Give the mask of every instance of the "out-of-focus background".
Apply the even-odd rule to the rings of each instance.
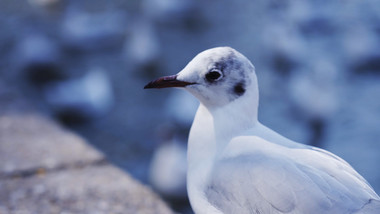
[[[198,104],[195,98],[180,90],[142,90],[146,83],[160,76],[178,73],[198,52],[217,46],[231,46],[247,56],[255,66],[259,81],[260,95],[259,121],[285,136],[298,142],[322,147],[342,157],[367,179],[379,194],[380,189],[380,3],[376,0],[351,1],[257,0],[216,1],[168,0],[107,0],[1,0],[0,5],[0,101],[12,104],[16,93],[41,112],[84,138],[111,163],[156,191],[178,212],[191,213],[186,196],[185,184],[187,135]],[[27,157],[30,149],[22,152]],[[16,106],[22,108],[22,99]]]

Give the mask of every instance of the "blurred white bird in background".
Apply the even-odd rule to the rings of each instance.
[[[124,40],[127,33],[128,21],[127,14],[121,11],[117,11],[98,13],[94,14],[79,10],[75,8],[70,8],[65,15],[61,28],[60,36],[63,44],[69,49],[83,51],[95,51],[113,48],[114,47],[118,47]]]
[[[175,199],[186,199],[186,173],[187,169],[186,164],[186,148],[185,144],[181,141],[175,138],[172,138],[160,143],[162,144],[157,147],[154,153],[150,166],[149,178],[150,182],[156,191],[157,191],[162,195],[168,198]]]
[[[34,83],[39,85],[54,80],[60,79],[64,77],[64,75],[60,67],[62,62],[62,55],[59,47],[57,43],[47,36],[42,34],[31,32],[21,40],[17,45],[14,52],[13,57],[13,63],[22,74],[25,77],[30,81]]]
[[[131,63],[134,63],[138,67],[142,68],[152,66],[158,63],[160,57],[161,49],[160,45],[154,25],[147,19],[142,18],[135,21],[131,28],[131,32],[130,39],[125,41],[124,48],[124,53]]]
[[[44,88],[44,95],[47,102],[59,116],[68,117],[67,120],[86,120],[96,118],[107,113],[113,105],[114,101],[114,96],[111,82],[106,71],[101,68],[92,68],[82,77],[48,83]]]
[[[380,213],[380,198],[362,176],[357,173],[346,161],[327,151],[292,141],[278,134],[260,123],[257,118],[258,108],[258,85],[254,67],[247,58],[232,48],[226,47],[220,47],[207,50],[199,54],[180,72],[176,75],[163,77],[149,83],[144,88],[183,87],[201,101],[190,132],[188,147],[188,161],[187,188],[192,208],[197,214],[206,213],[304,213],[310,214],[331,213]]]

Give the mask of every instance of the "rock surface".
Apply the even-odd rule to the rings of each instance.
[[[135,180],[125,172],[110,164],[101,153],[86,143],[84,139],[65,129],[46,116],[34,111],[27,107],[28,103],[20,101],[17,97],[17,93],[2,93],[0,97],[1,108],[0,113],[0,214],[6,214],[11,213],[18,214],[91,213],[91,214],[112,213],[163,213],[168,214],[173,213],[162,200],[149,189]]]
[[[24,172],[41,168],[51,170],[79,164],[84,165],[89,164],[104,159],[101,153],[87,145],[84,139],[65,130],[49,119],[37,114],[30,113],[24,114],[20,113],[14,114],[0,115],[0,175],[5,176],[19,172]]]
[[[109,213],[172,213],[164,203],[146,187],[144,187],[124,172],[106,163],[87,166],[70,168],[54,171],[37,170],[34,175],[23,177],[18,177],[2,178],[0,184],[0,213],[30,213],[43,214],[66,213],[95,213],[93,214]]]

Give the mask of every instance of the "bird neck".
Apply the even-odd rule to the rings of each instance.
[[[258,122],[258,101],[257,96],[252,97],[247,94],[247,95],[235,100],[232,102],[224,106],[219,108],[211,109],[210,112],[212,115],[214,125],[215,135],[218,146],[223,147],[230,141],[230,139],[238,135],[255,126]]]
[[[254,90],[252,91],[226,105],[215,108],[206,107],[205,105],[200,104],[190,131],[188,149],[188,156],[189,168],[192,165],[204,164],[204,160],[211,161],[225,148],[232,138],[239,135],[255,126],[258,122],[257,120],[258,102],[258,97]]]

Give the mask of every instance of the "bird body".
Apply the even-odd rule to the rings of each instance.
[[[294,142],[278,134],[260,123],[257,118],[258,106],[258,87],[254,67],[247,58],[232,48],[222,47],[207,50],[197,55],[181,72],[174,76],[161,78],[148,84],[145,88],[183,87],[200,100],[200,104],[190,131],[188,146],[188,162],[187,187],[191,205],[195,213],[199,214],[208,213],[250,213],[254,214],[265,213],[276,214],[289,213],[293,214],[346,213],[380,213],[380,198],[362,176],[357,173],[347,162],[330,152],[317,148]]]
[[[214,118],[201,103],[190,132],[188,151],[188,187],[189,195],[196,213],[353,213],[358,210],[372,199],[379,199],[368,183],[344,160],[331,153],[321,149],[293,142],[278,134],[258,122],[247,128],[238,131],[234,134],[228,133],[229,127],[221,127],[218,132],[212,121],[224,120],[220,118]],[[220,114],[226,116],[226,121],[230,120],[231,114]],[[209,139],[202,138],[198,136],[209,136]],[[215,132],[215,135],[206,134]],[[225,139],[224,142],[216,139]]]

